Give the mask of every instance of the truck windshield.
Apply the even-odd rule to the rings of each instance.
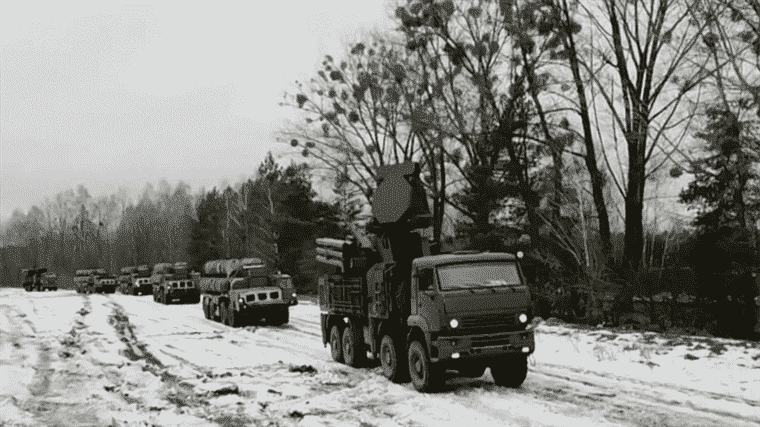
[[[515,263],[501,262],[485,262],[481,263],[459,264],[437,267],[441,291],[462,289],[485,288],[511,286],[517,286],[521,285],[520,277]]]
[[[245,280],[240,280],[234,283],[232,289],[245,289],[254,288],[265,287],[269,286],[269,279],[266,277],[250,277]]]

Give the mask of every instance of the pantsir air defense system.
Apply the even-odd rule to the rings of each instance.
[[[293,287],[292,279],[289,275],[270,272],[259,258],[244,258],[244,259],[214,260],[204,264],[203,273],[198,286],[203,294],[202,304],[205,317],[233,327],[248,325],[263,319],[267,324],[280,325],[289,323],[289,306],[297,304],[297,296]]]
[[[168,263],[160,263],[155,265],[150,279],[152,284],[154,301],[164,304],[170,304],[176,301],[187,303],[195,304],[200,301],[200,294],[197,286],[198,276],[191,273],[186,262],[175,262],[174,264]]]
[[[147,265],[142,265],[135,267],[125,267],[121,269],[121,274],[119,278],[119,288],[120,292],[126,295],[145,295],[152,294],[153,287],[151,281],[151,268]]]
[[[34,291],[44,291],[46,290],[57,291],[57,274],[48,271],[47,268],[37,268],[35,267],[30,269],[22,269],[23,283],[23,287],[27,292]]]
[[[378,185],[373,198],[373,218],[367,229],[373,234],[369,247],[361,247],[355,240],[317,239],[317,259],[326,271],[319,279],[322,343],[330,346],[333,359],[358,368],[364,361],[368,352],[380,360],[384,375],[392,381],[400,383],[410,380],[418,391],[430,391],[442,383],[447,370],[454,370],[467,377],[481,377],[488,366],[497,385],[515,387],[522,385],[527,373],[527,358],[535,349],[533,330],[529,323],[531,302],[529,290],[520,266],[521,253],[486,253],[470,251],[441,254],[437,242],[422,239],[416,230],[430,227],[431,217],[425,192],[419,180],[420,164],[408,163],[379,167]]]

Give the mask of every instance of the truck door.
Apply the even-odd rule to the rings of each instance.
[[[429,327],[435,328],[439,322],[437,304],[437,293],[435,290],[434,269],[430,268],[419,270],[415,276],[413,281],[414,285],[412,291],[413,307],[412,305],[413,314],[417,314],[427,321]]]

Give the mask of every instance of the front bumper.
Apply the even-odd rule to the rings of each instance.
[[[173,289],[168,292],[167,297],[172,300],[177,299],[186,299],[199,297],[200,293],[198,289],[194,288],[195,289]]]
[[[288,307],[293,305],[286,301],[282,301],[277,303],[270,303],[262,304],[252,303],[244,304],[238,303],[237,306],[239,312],[244,313],[264,313],[268,311],[277,311]]]
[[[502,355],[517,354],[529,355],[535,351],[535,342],[534,331],[530,330],[523,331],[461,336],[439,336],[431,342],[431,361],[436,362],[489,358]]]
[[[153,292],[153,286],[150,284],[143,284],[145,285],[141,285],[137,286],[139,292],[143,294],[149,294]]]

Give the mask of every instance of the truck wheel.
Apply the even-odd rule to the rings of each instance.
[[[135,287],[132,290],[132,295],[134,296],[138,296],[139,292],[139,289]]]
[[[220,313],[221,323],[225,325],[229,325],[228,321],[227,304],[225,303],[220,303],[219,309]]]
[[[395,383],[405,383],[409,381],[409,374],[408,365],[406,364],[407,358],[403,356],[403,349],[401,352],[396,340],[389,335],[384,335],[381,341],[380,350],[380,358],[383,375],[391,381]]]
[[[284,307],[274,313],[273,313],[272,317],[271,324],[275,326],[281,326],[289,322],[289,311],[288,307]]]
[[[343,356],[346,365],[353,367],[360,367],[366,359],[366,354],[363,337],[362,330],[352,323],[350,323],[343,331],[342,339],[343,347]]]
[[[434,366],[431,362],[427,351],[424,345],[420,341],[416,340],[410,343],[407,354],[408,356],[409,370],[412,383],[416,390],[423,392],[428,392],[435,391],[441,385],[443,376]]]
[[[527,357],[523,355],[516,355],[500,360],[501,364],[490,366],[491,374],[496,385],[505,387],[516,388],[522,384],[526,378],[528,370],[528,366]]]
[[[343,350],[341,336],[341,331],[339,325],[334,325],[331,329],[330,335],[330,339],[331,355],[334,361],[341,363],[344,363]]]
[[[235,310],[232,306],[228,307],[228,325],[234,328],[242,326],[242,313],[239,312]]]

